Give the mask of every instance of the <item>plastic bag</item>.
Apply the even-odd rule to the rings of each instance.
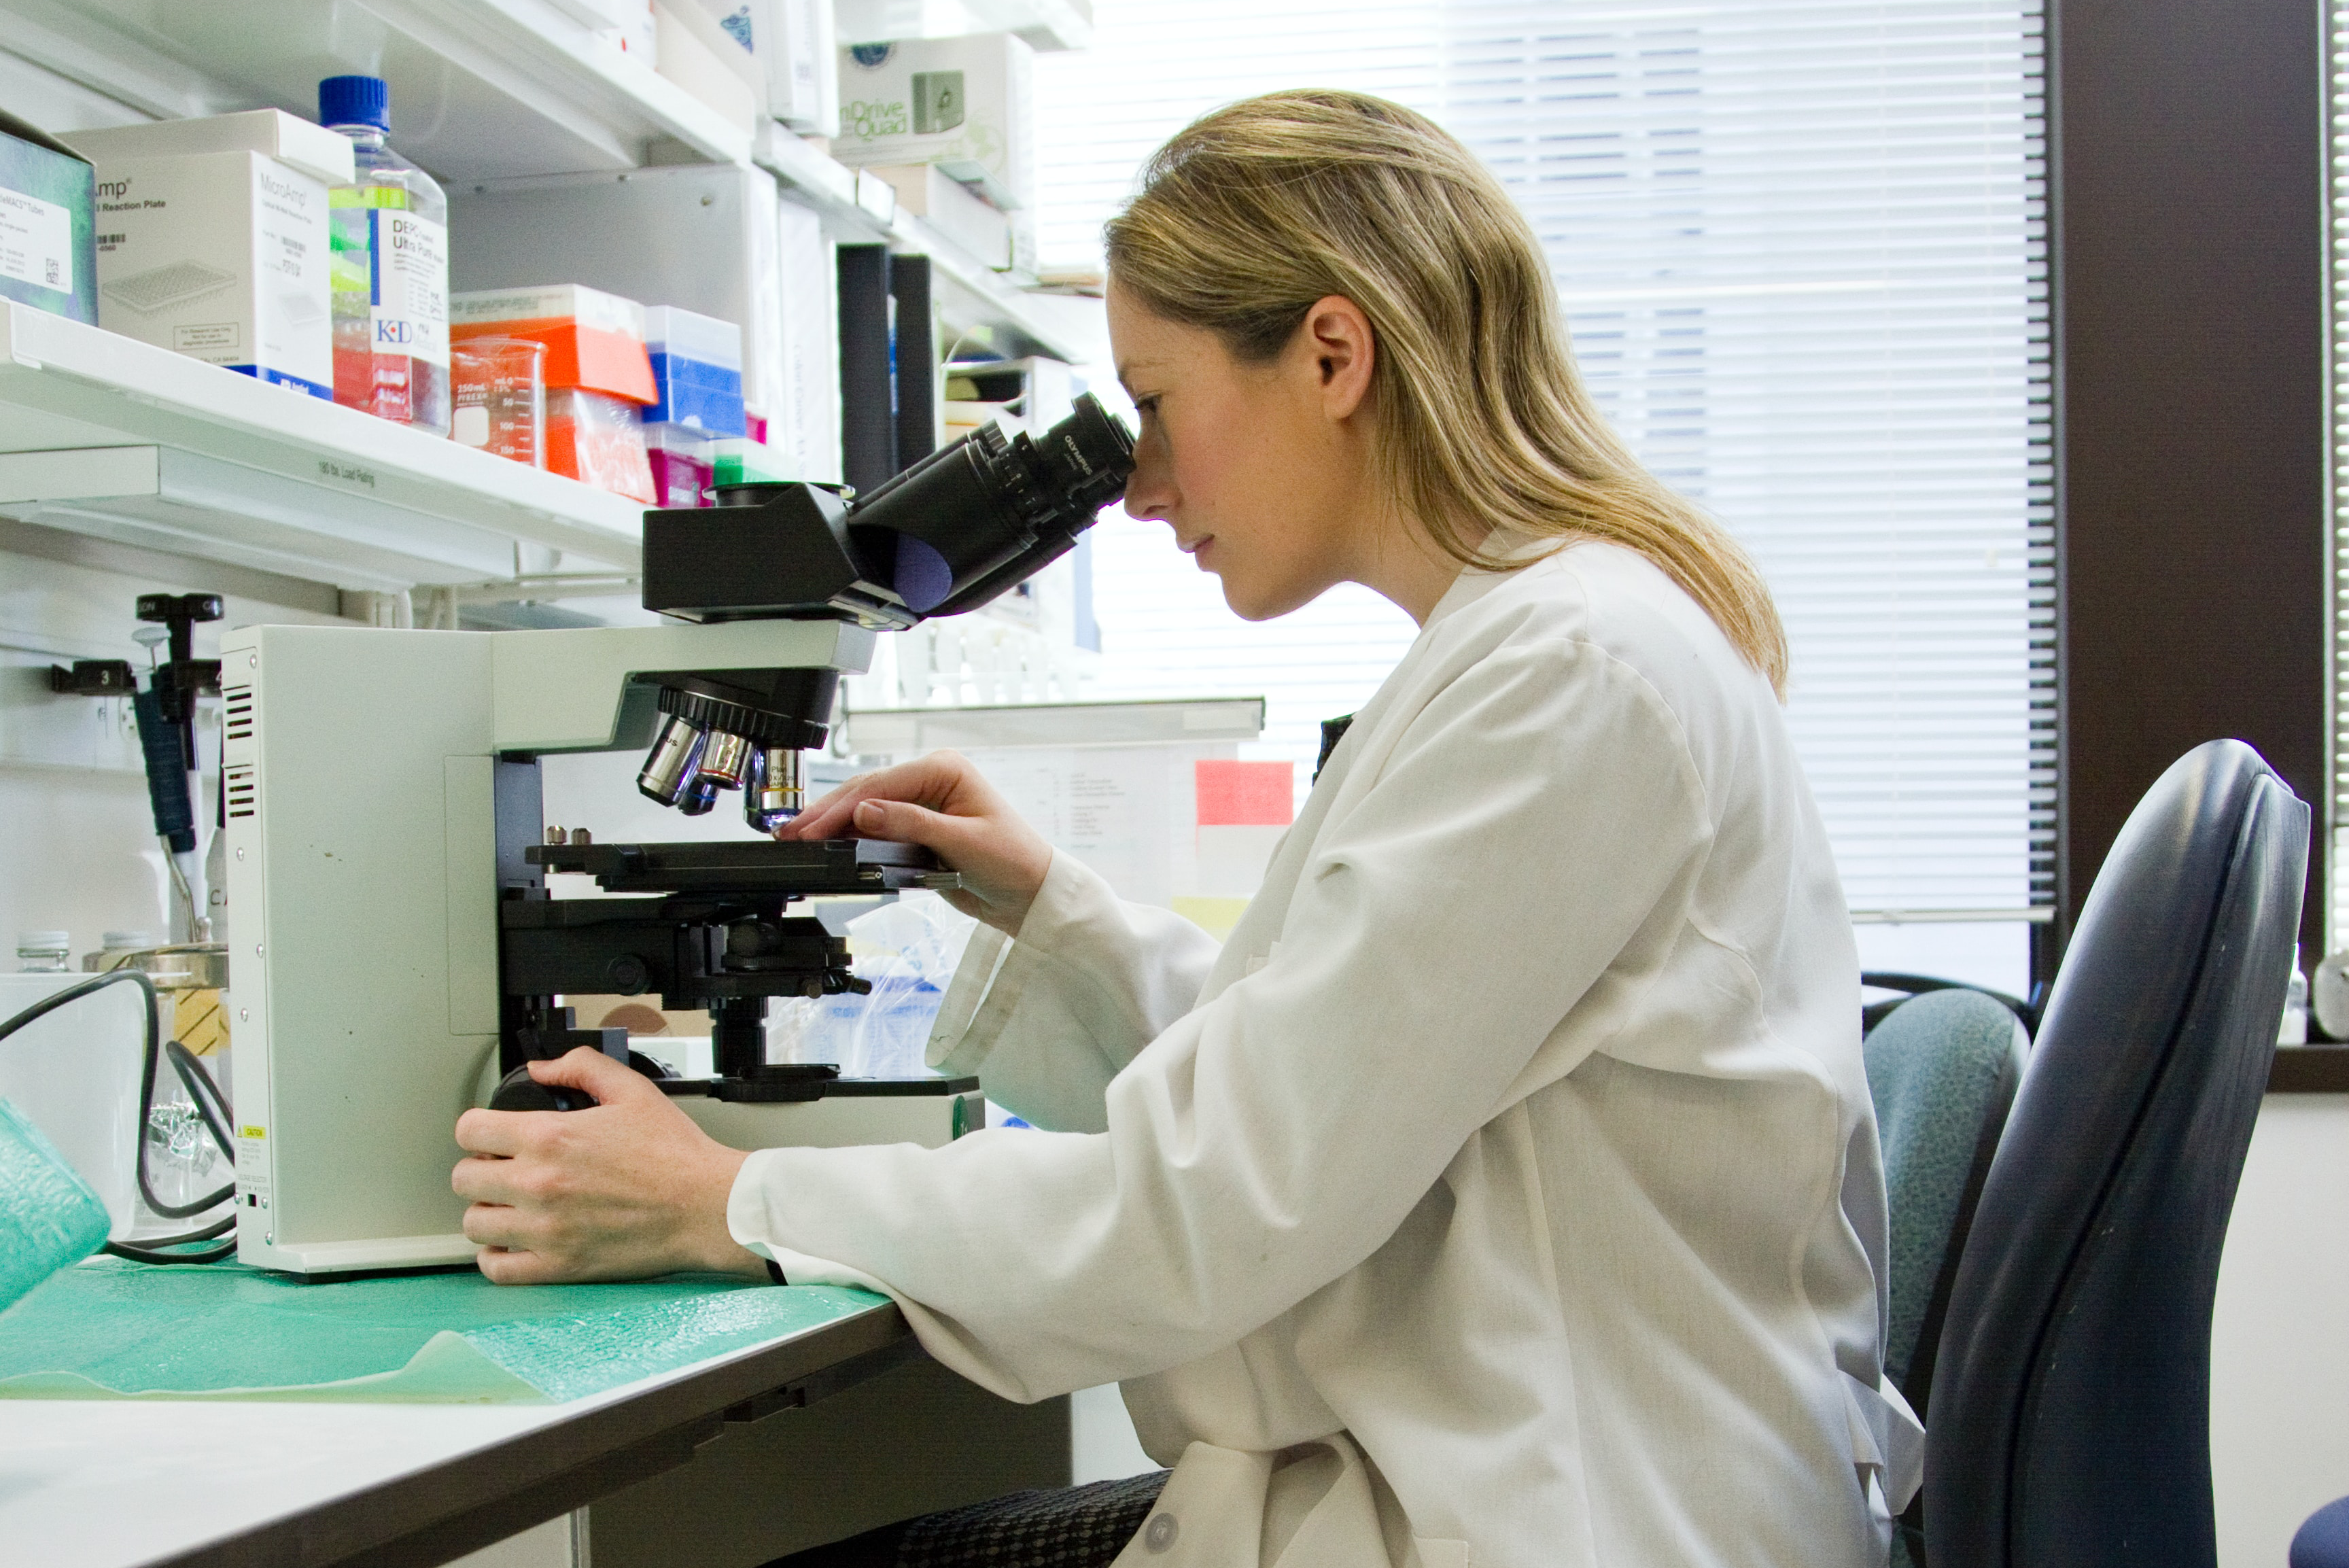
[[[889,1078],[934,1077],[926,1061],[927,1041],[947,989],[977,923],[934,893],[915,892],[849,922],[846,928],[855,957],[854,971],[874,985],[870,995],[842,995],[781,1007],[769,1036],[771,1059],[838,1063],[843,1077]]]

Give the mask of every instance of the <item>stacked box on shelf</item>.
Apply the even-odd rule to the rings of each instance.
[[[72,149],[33,126],[0,109],[0,297],[94,325],[98,319],[94,227],[94,174],[90,163]]]
[[[1031,47],[1013,34],[992,33],[847,46],[839,54],[841,133],[832,150],[842,162],[861,169],[931,163],[1006,212],[1009,225],[1009,271],[1032,279],[1036,267],[1037,154]]]
[[[991,268],[1000,272],[1010,268],[1013,261],[1011,216],[953,177],[937,164],[876,165],[869,171],[888,182],[896,193],[898,211],[915,215]]]
[[[657,399],[642,410],[657,503],[666,507],[698,506],[713,478],[715,442],[746,436],[740,329],[737,325],[675,307],[657,306],[646,310],[646,331]]]
[[[330,302],[328,191],[355,179],[351,140],[280,110],[263,110],[75,132],[71,143],[97,167],[98,325],[111,331],[322,398],[332,398],[334,380]]]
[[[451,340],[460,343],[481,337],[514,337],[545,344],[547,468],[613,492],[651,503],[656,496],[640,411],[658,396],[647,347],[644,308],[636,302],[573,284],[456,294],[450,300]]]
[[[758,61],[765,91],[765,110],[783,125],[802,133],[831,138],[838,132],[838,100],[833,18],[832,0],[701,0],[722,28]]]

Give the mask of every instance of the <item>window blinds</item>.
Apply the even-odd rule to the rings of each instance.
[[[1102,0],[1092,52],[1039,60],[1048,260],[1098,258],[1097,232],[1156,142],[1214,104],[1278,86],[1331,85],[1376,91],[1429,113],[1484,156],[1527,212],[1548,254],[1590,387],[1646,462],[1723,519],[1760,561],[1786,620],[1795,665],[1788,717],[1857,912],[2013,920],[2052,903],[2054,758],[2053,573],[2040,12],[2029,0],[1917,0],[1880,4],[1735,0],[1702,5],[1201,3],[1174,7]],[[1096,583],[1107,696],[1260,692],[1271,700],[1264,754],[1311,758],[1316,720],[1360,706],[1413,635],[1402,614],[1353,589],[1282,622],[1243,627],[1154,525],[1112,520],[1101,530]]]

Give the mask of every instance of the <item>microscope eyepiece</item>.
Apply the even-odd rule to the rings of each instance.
[[[649,609],[692,621],[834,617],[899,628],[977,608],[1065,554],[1104,506],[1121,495],[1133,467],[1133,437],[1091,394],[1077,397],[1071,413],[1038,438],[987,425],[853,500],[836,486],[767,481],[717,487],[715,508],[656,510],[646,515],[644,605]]]
[[[1064,555],[1123,489],[1133,467],[1132,434],[1089,393],[1039,438],[988,424],[860,496],[829,484],[765,481],[718,487],[714,509],[655,509],[645,517],[645,608],[703,623],[770,618],[833,618],[898,629],[980,606]],[[692,815],[709,810],[719,790],[745,787],[745,821],[766,832],[796,812],[802,800],[800,750],[823,744],[836,691],[833,673],[794,670],[644,671],[665,720],[639,777],[645,795]]]
[[[869,556],[889,560],[887,582],[906,608],[921,615],[951,614],[975,607],[1065,553],[1104,505],[1121,494],[1133,465],[1131,435],[1089,394],[1040,440],[989,424],[924,459],[855,501],[845,515],[849,532]]]

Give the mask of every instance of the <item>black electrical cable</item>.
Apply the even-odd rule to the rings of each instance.
[[[152,1110],[154,1087],[163,1054],[157,1020],[158,995],[150,979],[140,970],[119,967],[75,983],[26,1007],[0,1024],[1,1041],[48,1014],[114,984],[134,984],[143,995],[143,1044],[138,1134],[133,1163],[140,1191],[150,1209],[166,1218],[189,1218],[233,1198],[233,1182],[190,1204],[164,1204],[154,1192],[146,1168],[146,1143]],[[172,1041],[173,1066],[195,1100],[199,1113],[225,1159],[235,1160],[233,1143],[225,1131],[226,1106],[206,1070],[178,1041]],[[234,1252],[234,1243],[193,1253],[173,1253],[109,1242],[105,1251],[140,1262],[187,1264],[218,1262]],[[167,1246],[203,1241],[224,1233],[236,1223],[233,1215],[202,1230],[165,1239],[157,1244]],[[210,1099],[197,1088],[190,1068],[210,1092]]]
[[[188,1253],[166,1252],[158,1249],[212,1240],[234,1229],[237,1218],[233,1214],[209,1226],[178,1236],[153,1238],[140,1245],[109,1241],[102,1249],[107,1253],[138,1263],[155,1264],[202,1264],[222,1261],[234,1254],[236,1243],[233,1240],[222,1246]]]
[[[234,1140],[228,1130],[234,1120],[233,1111],[217,1084],[199,1057],[178,1040],[164,1041],[164,1049],[191,1099],[223,1156],[234,1163]]]
[[[157,1008],[155,987],[140,971],[117,969],[109,974],[137,974],[148,1003],[139,1114],[140,1141],[134,1161],[134,1171],[140,1194],[151,1211],[166,1218],[181,1219],[200,1214],[234,1198],[234,1181],[187,1203],[167,1203],[157,1195],[149,1178],[145,1150],[147,1136],[151,1121],[154,1091],[160,1067],[161,1052],[155,1016]],[[213,1122],[199,1099],[199,1112],[214,1136],[223,1158],[234,1163],[234,1146],[222,1127]]]

